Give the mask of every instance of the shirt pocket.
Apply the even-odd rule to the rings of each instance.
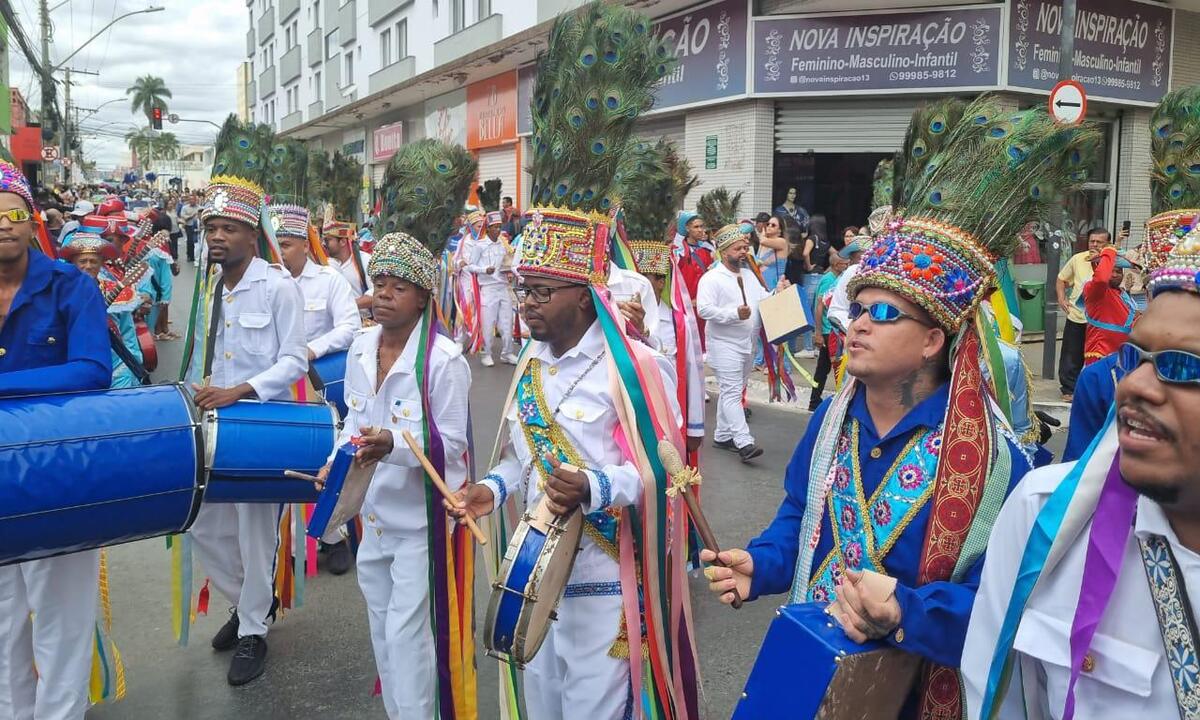
[[[270,352],[272,348],[272,337],[273,333],[272,318],[269,313],[241,313],[236,320],[240,329],[240,343],[245,351],[253,355],[264,355]]]
[[[313,297],[305,300],[304,309],[306,313],[324,313],[328,306],[328,300],[324,297]]]
[[[348,415],[357,415],[364,418],[369,418],[369,404],[368,395],[351,391],[347,391],[345,395],[345,400],[348,410]],[[354,428],[355,433],[357,434],[357,428]]]
[[[603,430],[602,425],[606,422],[608,408],[604,405],[588,398],[571,398],[563,401],[557,418],[575,441],[576,449],[583,453],[583,438],[592,437],[599,438],[603,436]]]
[[[423,409],[420,400],[414,399],[394,399],[387,411],[387,416],[382,420],[386,423],[386,427],[392,431],[394,446],[407,448],[402,436],[403,431],[410,432],[419,446],[423,444]]]
[[[66,351],[66,339],[64,326],[58,322],[40,321],[31,325],[27,339],[31,357],[44,361],[56,360],[65,357]]]
[[[1075,691],[1077,717],[1102,717],[1114,707],[1130,707],[1151,696],[1153,677],[1160,660],[1159,653],[1106,634],[1096,633],[1093,637]],[[1024,614],[1013,646],[1016,650],[1037,660],[1045,674],[1047,695],[1051,711],[1058,712],[1064,707],[1070,675],[1070,623],[1030,607]]]

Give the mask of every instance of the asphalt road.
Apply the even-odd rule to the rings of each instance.
[[[263,677],[242,688],[231,688],[225,680],[230,654],[213,652],[208,641],[227,617],[223,599],[214,591],[210,615],[196,618],[189,647],[178,648],[171,633],[168,555],[162,538],[110,548],[110,583],[114,609],[114,635],[127,666],[128,695],[121,703],[94,707],[87,715],[92,720],[203,720],[223,718],[386,718],[380,700],[372,695],[375,673],[364,604],[353,572],[337,578],[323,572],[307,581],[304,607],[291,611],[270,629],[268,667]],[[769,523],[782,497],[782,473],[810,416],[757,405],[750,425],[765,453],[751,465],[743,465],[733,454],[706,448],[702,464],[706,513],[722,546],[741,546]],[[766,598],[735,611],[716,602],[706,590],[703,578],[692,577],[691,590],[703,681],[702,700],[706,719],[729,718],[776,604]],[[485,368],[472,361],[473,383],[471,398],[475,437],[484,445],[495,437],[501,403],[511,375],[509,366]],[[496,662],[478,650],[480,719],[498,719]],[[177,331],[184,330],[192,280],[191,268],[186,266],[177,281],[172,314]],[[160,345],[160,379],[169,379],[179,366],[181,341]],[[481,631],[487,595],[481,567],[477,588],[477,628]],[[485,462],[491,447],[476,447],[478,461]],[[1061,450],[1062,438],[1055,438],[1053,450]],[[709,404],[708,421],[713,422],[713,403]]]

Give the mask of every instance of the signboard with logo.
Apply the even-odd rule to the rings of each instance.
[[[403,144],[403,122],[396,122],[388,125],[381,126],[373,131],[372,138],[372,163],[385,163]]]
[[[673,70],[659,82],[654,109],[668,108],[746,94],[746,55],[745,48],[749,5],[746,0],[720,0],[656,22],[655,29],[675,55],[677,63]]]
[[[466,128],[467,134],[466,148],[473,150],[507,144],[516,139],[517,131],[517,71],[510,71],[467,86]]]
[[[1073,79],[1081,83],[1091,97],[1139,103],[1157,103],[1169,89],[1174,14],[1171,9],[1129,0],[1077,0],[1075,31]],[[1048,91],[1057,83],[1063,0],[1013,0],[1010,15],[1008,62],[1008,82],[1010,86]]]
[[[424,106],[425,112],[425,137],[440,140],[452,144],[464,145],[466,141],[466,89],[460,89],[426,101]]]
[[[863,93],[880,92],[920,92],[932,89],[983,89],[998,85],[1002,16],[1000,7],[898,13],[822,15],[756,18],[753,23],[753,91],[758,94]]]
[[[341,151],[343,155],[357,160],[361,163],[365,162],[365,150],[366,132],[364,127],[348,130],[343,133]]]

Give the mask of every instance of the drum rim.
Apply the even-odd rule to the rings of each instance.
[[[556,612],[564,597],[583,536],[583,514],[581,508],[576,508],[567,518],[562,532],[556,534],[552,542],[550,533],[547,537],[547,544],[553,543],[555,549],[548,554],[557,554],[560,543],[570,535],[575,539],[569,555],[571,565],[552,605],[551,614]],[[526,658],[525,663],[532,659],[542,646],[549,631],[549,621],[536,642],[530,644],[528,632],[531,621],[530,613],[524,605],[518,616],[513,642],[515,651],[519,642],[521,656]],[[530,583],[535,579],[541,580],[544,576],[544,567],[542,573],[537,572],[543,564],[541,561],[548,553],[544,550],[531,572]],[[540,581],[535,588],[541,602]]]
[[[503,651],[495,648],[494,638],[499,607],[506,591],[500,589],[499,584],[507,584],[508,579],[512,572],[515,560],[519,555],[519,550],[530,528],[529,524],[524,519],[519,524],[508,544],[493,586],[485,619],[485,628],[484,638],[485,648],[490,652],[498,656],[503,655],[511,661],[523,665],[512,656],[512,647],[511,642],[509,651]],[[510,558],[508,550],[513,547],[517,547],[517,552],[513,552]],[[520,622],[520,613],[516,621]],[[515,624],[513,630],[515,640]]]
[[[195,403],[192,395],[188,393],[183,383],[172,383],[176,390],[182,396],[192,422],[194,446],[194,456],[198,459],[203,458],[207,459],[207,445],[203,429],[203,417]],[[209,464],[197,462],[196,474],[192,505],[185,521],[178,533],[186,532],[193,524],[202,506],[207,489],[208,471]]]

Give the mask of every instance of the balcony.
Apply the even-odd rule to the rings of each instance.
[[[295,79],[299,78],[301,74],[301,49],[298,44],[289,50],[281,57],[279,65],[279,83],[285,85]]]
[[[260,44],[265,44],[268,40],[274,36],[275,28],[276,24],[274,6],[272,6],[265,11],[260,17],[258,23],[258,38]]]
[[[352,42],[356,39],[356,0],[351,0],[339,9],[339,41],[343,46]]]
[[[415,56],[408,56],[391,64],[369,76],[368,83],[368,94],[373,94],[414,77],[416,73]]]
[[[256,84],[254,81],[250,81],[247,85],[245,99],[247,108],[252,108],[256,102]]]
[[[316,101],[308,106],[307,112],[310,120],[320,117],[324,112],[324,104],[320,101]]]
[[[440,66],[495,43],[503,39],[502,14],[493,14],[480,21],[434,43],[434,66]]]
[[[299,110],[282,117],[280,123],[280,131],[286,131],[303,123],[303,114]]]
[[[265,99],[275,93],[276,89],[276,74],[275,67],[273,66],[260,73],[257,83],[259,89],[259,93],[258,97],[260,100]]]
[[[246,55],[251,58],[255,55],[256,51],[255,36],[254,29],[250,28],[247,32],[246,37]]]
[[[278,0],[279,13],[278,11],[279,20],[281,24],[287,21],[295,13],[300,9],[300,0]]]
[[[373,27],[381,23],[397,11],[411,4],[413,0],[368,0],[368,24]]]
[[[323,34],[322,29],[318,27],[308,34],[306,44],[306,48],[309,66],[315,66],[321,63],[324,57],[323,42]]]

